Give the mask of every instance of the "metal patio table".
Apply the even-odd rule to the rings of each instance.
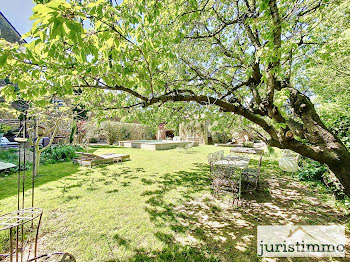
[[[240,201],[241,195],[242,174],[243,170],[248,167],[249,162],[251,158],[246,157],[236,156],[225,156],[223,160],[219,160],[213,163],[216,168],[221,168],[221,167],[225,170],[222,172],[227,172],[231,173],[226,175],[234,177],[234,173],[238,174],[239,187],[238,188],[238,197]],[[240,172],[234,172],[238,170],[240,170]]]

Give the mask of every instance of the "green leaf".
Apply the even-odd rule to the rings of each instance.
[[[1,66],[5,65],[8,57],[8,55],[9,54],[5,53],[4,54],[0,56],[0,66]]]

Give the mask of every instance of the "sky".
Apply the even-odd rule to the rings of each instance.
[[[10,22],[22,36],[23,34],[27,33],[31,28],[32,24],[35,21],[29,19],[32,15],[32,8],[33,8],[35,4],[34,4],[33,0],[0,0],[0,10],[3,14]],[[121,4],[122,0],[121,0],[117,0],[117,3]]]
[[[10,22],[16,29],[21,35],[22,35],[29,31],[33,22],[33,21],[28,19],[32,16],[32,9],[34,6],[34,4],[32,0],[0,0],[0,10],[3,14]]]

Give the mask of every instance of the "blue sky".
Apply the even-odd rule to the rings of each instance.
[[[0,10],[16,29],[21,35],[22,35],[28,32],[31,28],[32,24],[34,21],[28,19],[31,17],[32,13],[32,9],[35,5],[33,1],[31,0],[0,0]],[[121,0],[116,1],[120,4],[123,1]]]
[[[29,20],[29,18],[32,14],[32,9],[34,6],[34,4],[32,0],[0,0],[0,10],[4,15],[11,23],[21,35],[22,35],[29,31],[33,22],[32,20]]]

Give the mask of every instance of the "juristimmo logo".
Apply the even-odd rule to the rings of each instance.
[[[260,257],[345,257],[345,245],[346,241],[345,232],[345,226],[333,225],[328,226],[258,226],[257,233],[257,255]]]

